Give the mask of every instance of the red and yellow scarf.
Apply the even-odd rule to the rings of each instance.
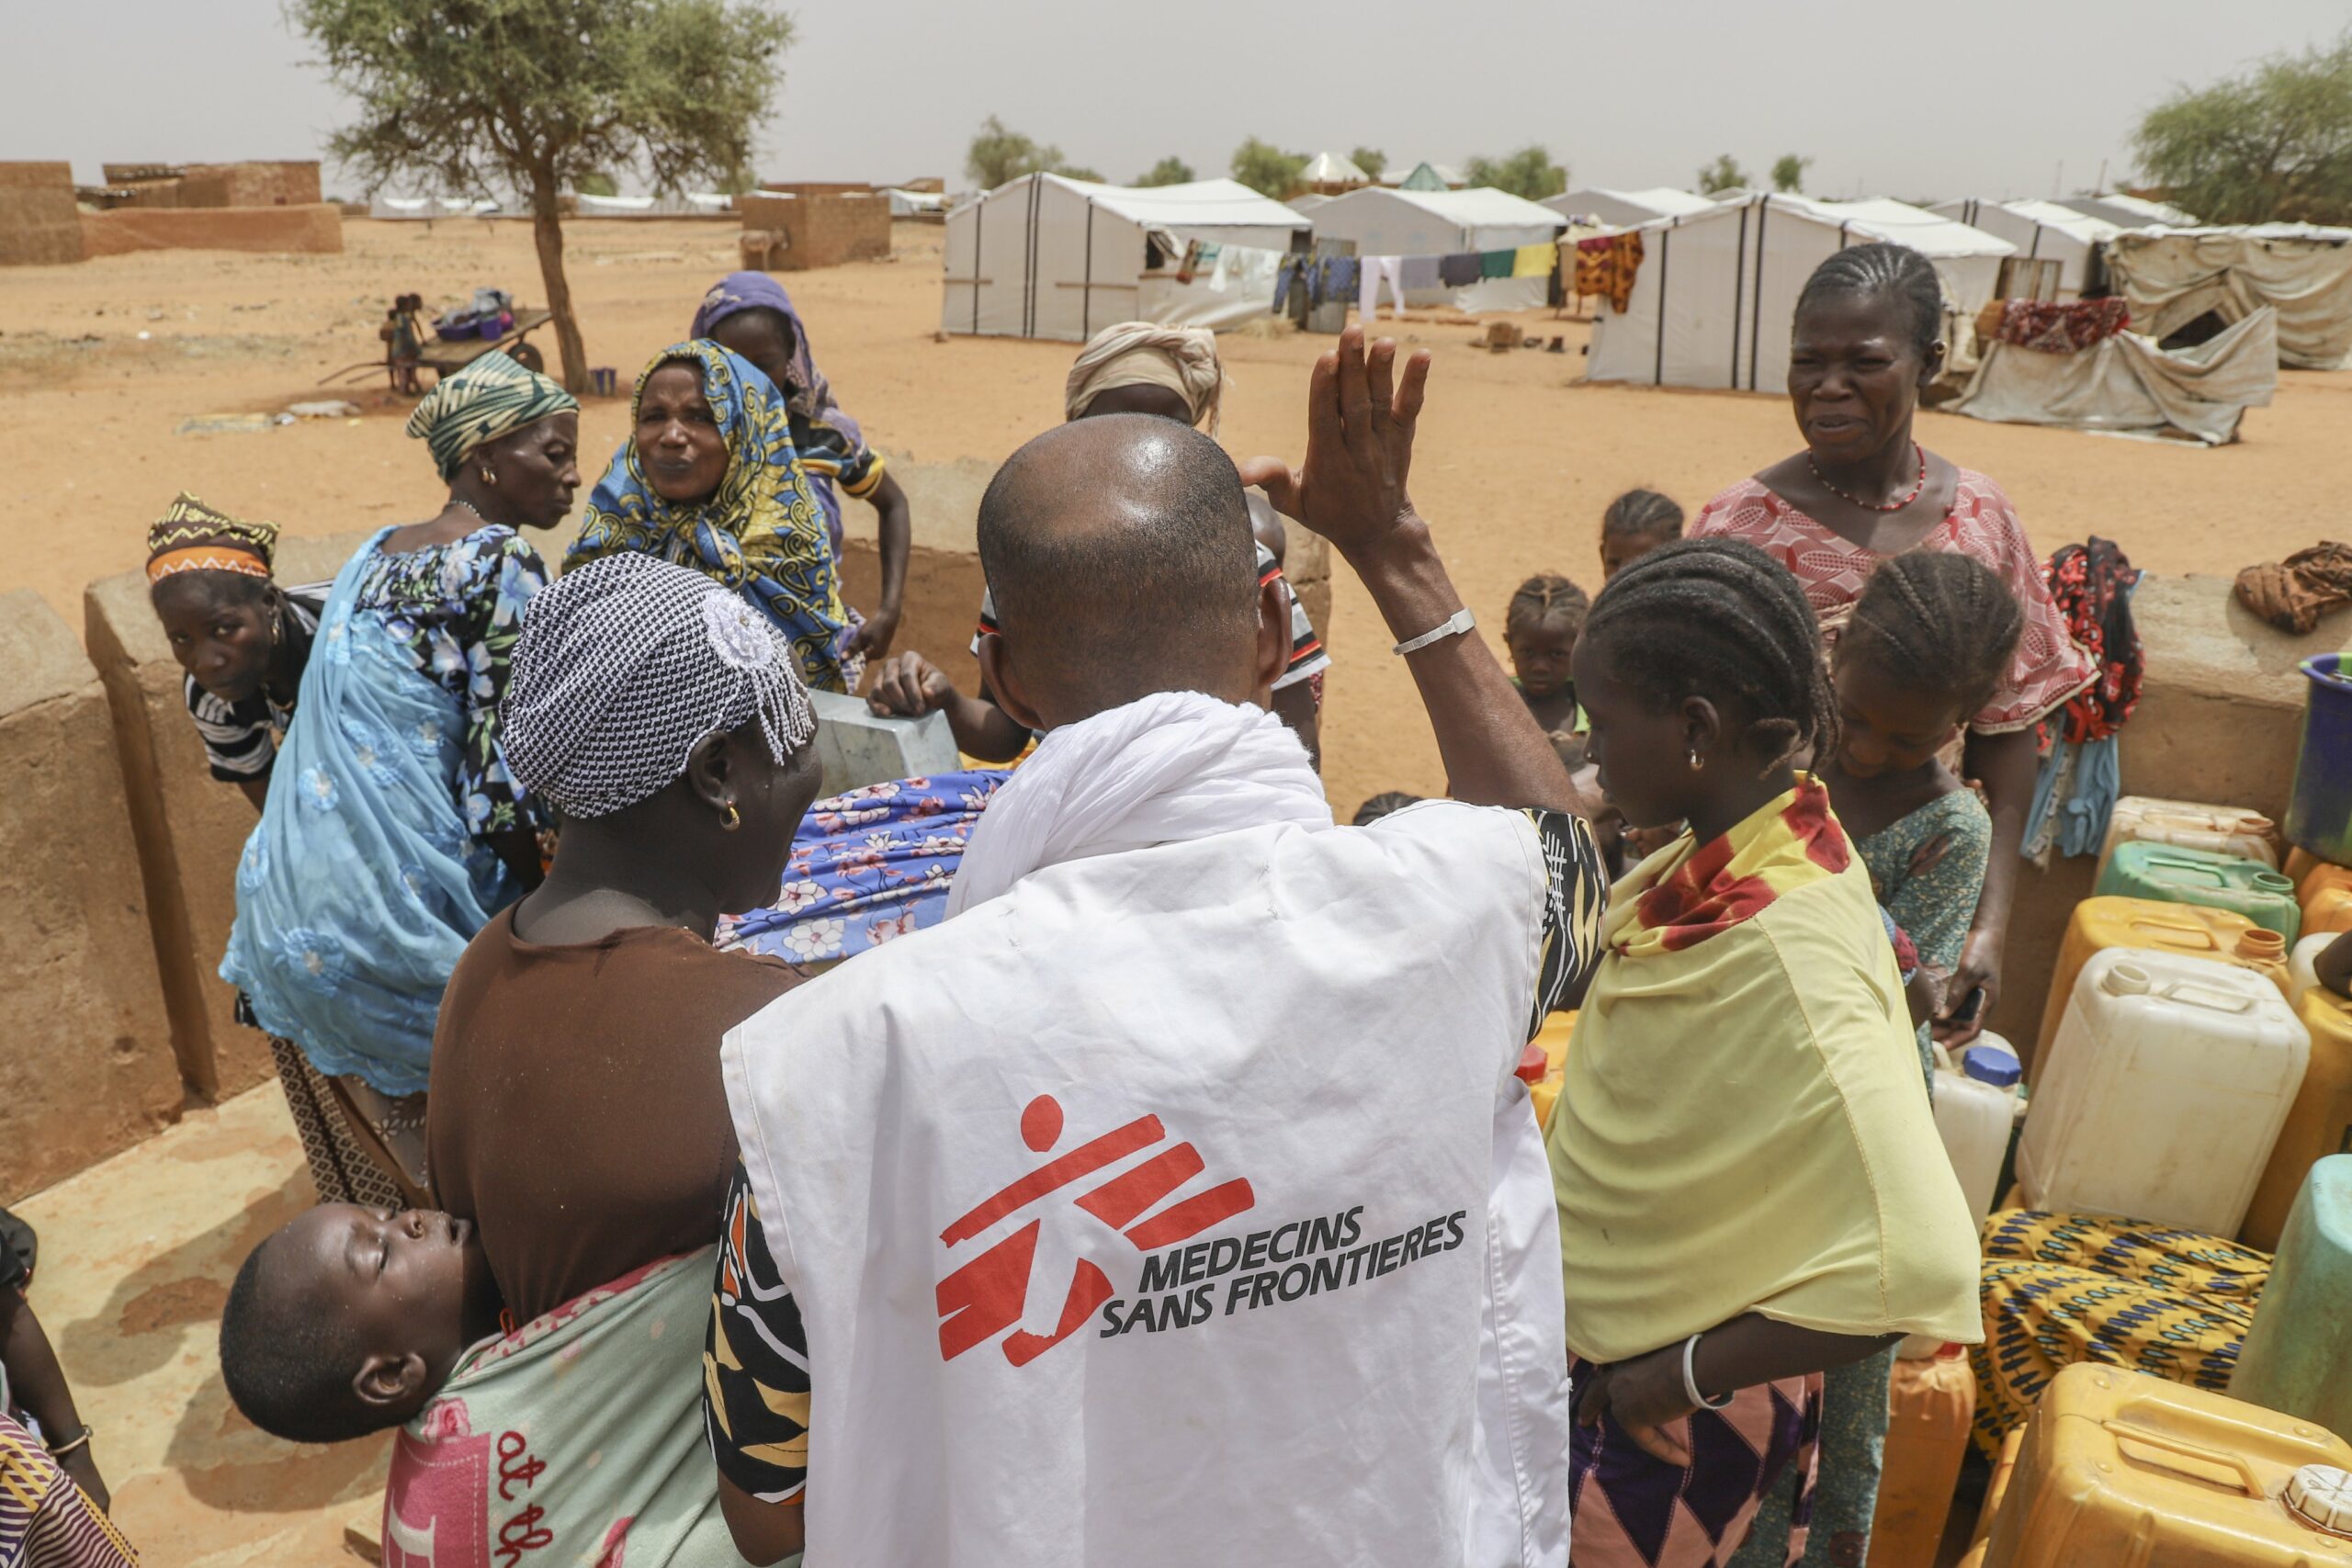
[[[1830,809],[1826,789],[1809,774],[1799,774],[1796,786],[1703,846],[1688,834],[1631,872],[1617,885],[1607,918],[1608,940],[1614,953],[1626,958],[1686,950],[1754,917],[1788,892],[1846,870],[1853,856],[1849,841]]]

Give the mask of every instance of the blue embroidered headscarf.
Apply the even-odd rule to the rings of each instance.
[[[768,378],[743,359],[707,340],[676,344],[655,355],[637,380],[631,405],[631,431],[592,494],[582,533],[566,556],[566,569],[622,551],[635,551],[702,571],[760,608],[790,640],[808,686],[831,690],[847,689],[839,649],[848,620],[840,596],[837,568],[824,520],[796,453],[784,401]],[[729,452],[729,466],[714,494],[699,503],[672,502],[651,487],[638,457],[634,431],[647,380],[662,367],[674,362],[695,367]]]

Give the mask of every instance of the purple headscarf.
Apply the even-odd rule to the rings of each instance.
[[[765,272],[741,271],[726,276],[707,293],[693,320],[690,337],[704,338],[724,319],[745,309],[763,308],[779,311],[791,324],[795,344],[789,374],[791,384],[784,389],[790,412],[811,423],[822,423],[841,432],[853,448],[865,446],[861,428],[834,400],[828,383],[816,367],[808,333],[783,287]]]

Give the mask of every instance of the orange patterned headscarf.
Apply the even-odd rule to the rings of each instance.
[[[1787,892],[1845,870],[1853,854],[1846,834],[1831,811],[1826,789],[1810,774],[1799,774],[1795,787],[1706,845],[1693,845],[1689,834],[1626,875],[1612,896],[1607,937],[1612,948],[1623,956],[1684,951],[1758,914]]]
[[[275,524],[244,522],[228,516],[187,492],[182,492],[161,519],[150,526],[147,542],[150,552],[146,571],[151,585],[173,575],[192,571],[223,571],[269,580],[278,530]]]

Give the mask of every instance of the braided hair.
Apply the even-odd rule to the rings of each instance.
[[[1796,578],[1752,544],[1708,536],[1668,544],[1627,564],[1608,583],[1593,604],[1583,633],[1589,643],[1606,647],[1609,671],[1634,694],[1660,712],[1694,694],[1704,696],[1726,714],[1726,734],[1736,718],[1747,721],[1747,740],[1772,753],[1767,771],[1808,749],[1818,757],[1836,750],[1839,737],[1838,711],[1821,655],[1818,621]]]
[[[1829,255],[1815,267],[1799,294],[1795,308],[1798,317],[1819,297],[1837,294],[1889,296],[1905,308],[1910,319],[1910,346],[1923,364],[1930,358],[1942,332],[1944,304],[1941,284],[1931,264],[1920,253],[1906,246],[1883,242],[1845,248]]]
[[[1605,511],[1602,523],[1603,536],[1660,536],[1678,539],[1682,534],[1686,515],[1679,504],[1662,493],[1645,489],[1633,489],[1615,499]]]
[[[1581,630],[1591,604],[1587,593],[1569,579],[1557,573],[1538,573],[1521,583],[1510,602],[1505,617],[1506,635],[1531,633],[1548,622],[1555,620],[1566,623],[1572,634]]]
[[[1917,689],[1953,698],[1964,716],[1973,715],[1992,698],[2021,635],[2024,615],[2000,576],[1970,556],[1915,551],[1890,558],[1876,569],[1856,604],[1851,620],[1838,641],[1838,658],[1860,660]]]

